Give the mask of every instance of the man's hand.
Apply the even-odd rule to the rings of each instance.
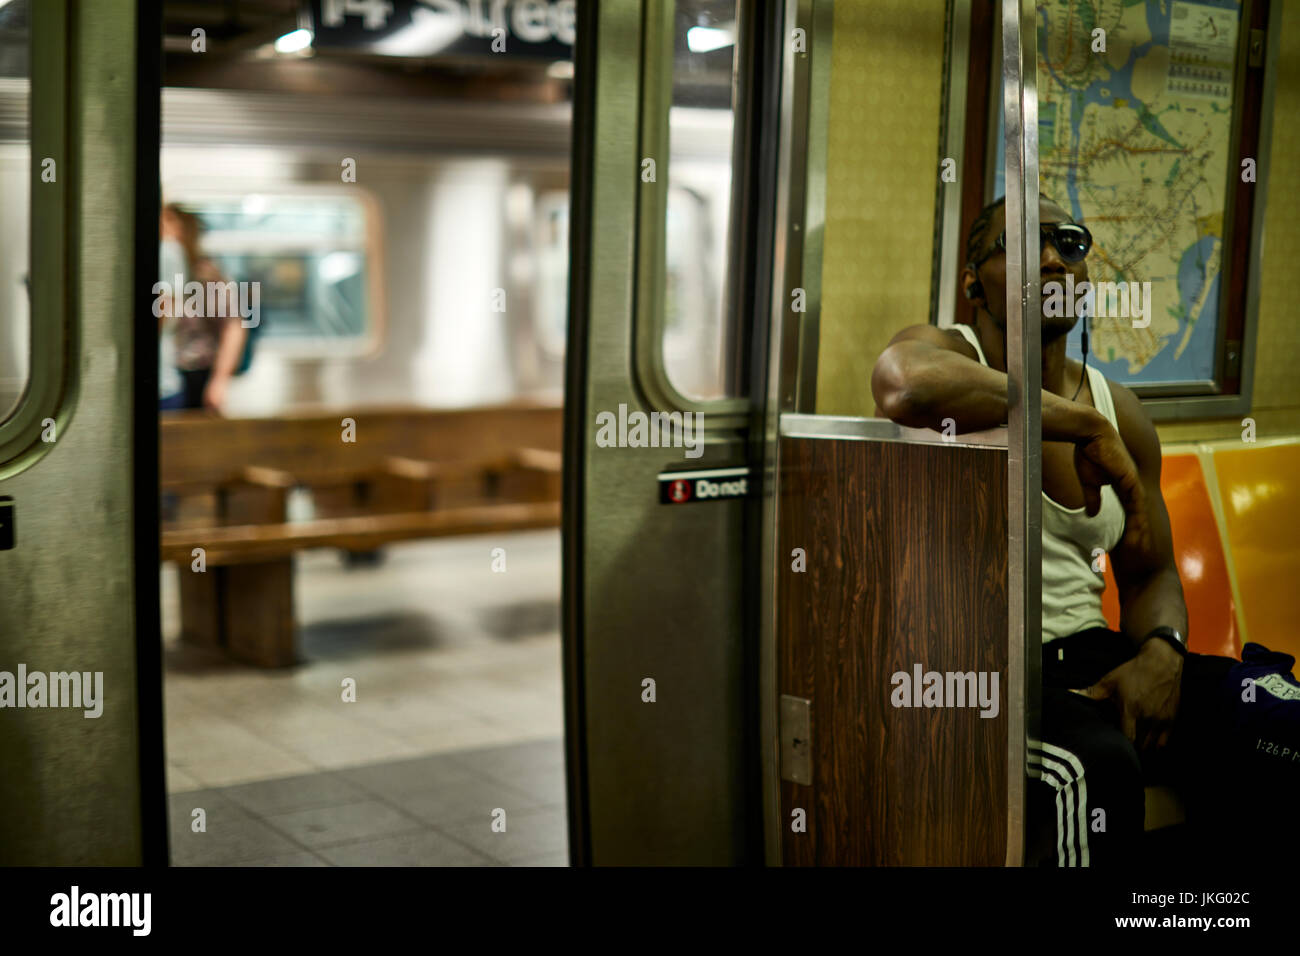
[[[1097,515],[1101,505],[1101,486],[1108,484],[1112,485],[1125,512],[1125,525],[1122,543],[1145,553],[1150,544],[1150,530],[1148,525],[1146,496],[1138,469],[1119,434],[1108,422],[1103,422],[1104,427],[1075,442],[1075,467],[1081,482],[1086,512],[1091,517]]]
[[[1183,661],[1178,652],[1160,639],[1146,641],[1135,657],[1106,674],[1095,685],[1078,692],[1096,700],[1110,700],[1118,710],[1121,731],[1141,751],[1165,746],[1174,720],[1178,712]]]

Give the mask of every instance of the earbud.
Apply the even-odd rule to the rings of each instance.
[[[977,278],[974,282],[964,288],[964,293],[967,299],[971,300],[984,297],[984,292],[981,281],[978,278],[978,269],[974,262],[971,262],[966,265],[971,271],[976,273]]]

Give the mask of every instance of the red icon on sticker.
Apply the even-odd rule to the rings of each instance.
[[[690,486],[688,481],[682,479],[678,479],[673,482],[670,488],[669,495],[670,499],[677,504],[688,500],[691,496]]]

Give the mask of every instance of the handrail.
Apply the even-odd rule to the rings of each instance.
[[[1037,10],[1034,0],[1002,0],[1002,18],[1006,204],[1006,314],[1008,398],[1008,627],[1007,866],[1024,864],[1028,758],[1028,741],[1037,737],[1041,635],[1041,329],[1037,76]]]

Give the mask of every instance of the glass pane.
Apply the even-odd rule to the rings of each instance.
[[[365,339],[373,326],[369,292],[372,252],[367,243],[367,210],[364,202],[354,197],[321,193],[220,195],[191,192],[182,188],[170,192],[166,200],[197,217],[201,230],[201,251],[216,267],[223,278],[257,290],[260,341],[258,346],[335,346]]]
[[[675,388],[690,399],[715,399],[736,395],[735,385],[729,381],[727,275],[732,176],[732,131],[735,106],[734,73],[737,3],[733,0],[678,0],[674,24],[674,88],[669,120],[670,151],[666,233],[663,352],[666,374]]]
[[[29,111],[29,33],[28,0],[0,1],[0,422],[10,418],[28,384],[30,373],[29,239],[31,169]]]

